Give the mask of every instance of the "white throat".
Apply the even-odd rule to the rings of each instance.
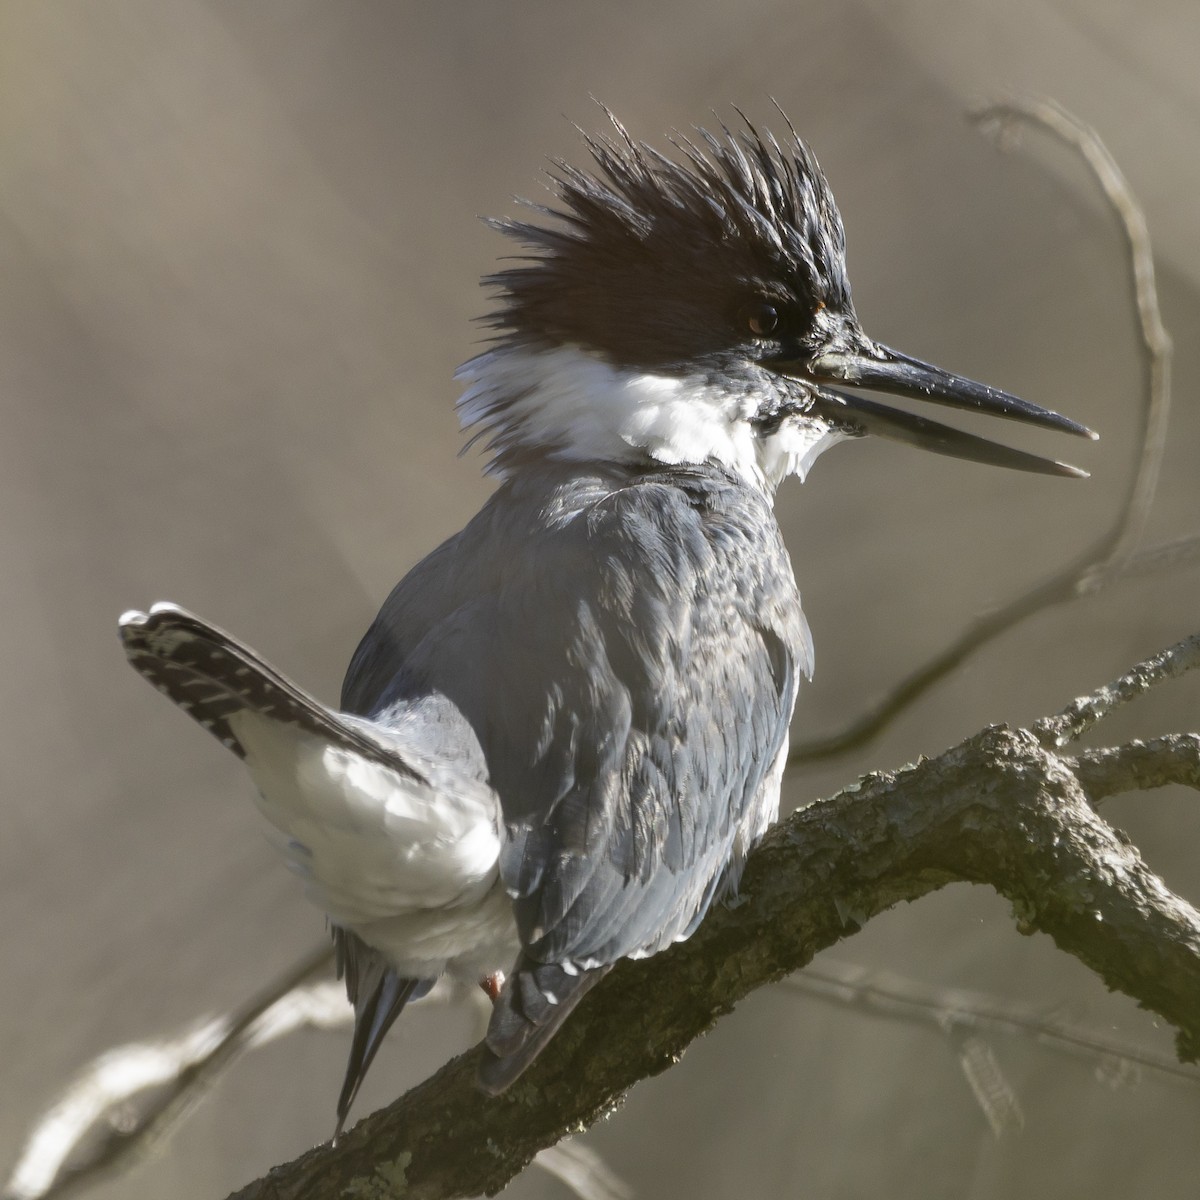
[[[473,428],[501,458],[506,451],[535,447],[560,460],[635,463],[649,459],[668,465],[720,464],[754,486],[772,492],[788,474],[803,478],[821,452],[846,436],[800,416],[786,417],[775,432],[761,436],[750,423],[756,411],[755,398],[698,378],[685,379],[614,367],[579,347],[567,346],[543,351],[504,346],[477,356],[461,366],[455,376],[467,386],[457,406],[463,428]]]

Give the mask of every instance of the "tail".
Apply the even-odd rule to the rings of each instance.
[[[583,997],[612,967],[608,965],[569,973],[562,965],[537,963],[522,954],[496,1002],[485,1040],[485,1055],[478,1068],[477,1084],[488,1095],[496,1095],[506,1090],[528,1067],[544,1048]]]
[[[259,810],[283,836],[278,847],[305,881],[309,895],[333,920],[339,972],[355,1010],[355,1032],[337,1110],[338,1134],[384,1036],[408,1001],[424,994],[455,952],[470,952],[489,926],[477,912],[496,892],[496,861],[500,848],[498,802],[486,780],[468,764],[439,763],[433,753],[440,744],[421,723],[410,723],[403,738],[393,730],[327,709],[235,638],[172,604],[156,604],[148,613],[128,612],[119,621],[125,651],[134,668],[243,760],[260,792]],[[461,916],[464,945],[439,950],[456,913]],[[373,947],[353,931],[371,929]],[[433,733],[446,738],[444,713]]]
[[[128,611],[119,618],[120,635],[128,660],[139,673],[238,756],[245,759],[247,753],[230,722],[240,713],[254,713],[318,736],[418,782],[426,782],[411,763],[340,718],[276,670],[246,644],[182,608],[169,603],[157,603],[147,613]]]
[[[378,1049],[391,1026],[409,1001],[418,999],[429,991],[435,981],[402,978],[389,968],[383,956],[369,947],[353,932],[334,926],[337,975],[346,979],[347,995],[355,1010],[355,1027],[344,1080],[337,1104],[337,1122],[333,1139],[335,1144],[342,1131],[350,1109]]]

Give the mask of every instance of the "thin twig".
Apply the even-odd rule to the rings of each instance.
[[[1200,1070],[1117,1039],[1110,1039],[1047,1016],[1045,1011],[977,993],[956,989],[935,989],[887,972],[822,960],[783,982],[786,988],[880,1018],[931,1026],[943,1031],[953,1026],[971,1031],[1029,1036],[1039,1045],[1093,1062],[1098,1068],[1116,1060],[1200,1085]]]
[[[1098,134],[1052,99],[1030,100],[1012,99],[980,108],[971,118],[979,127],[1009,134],[1017,121],[1039,126],[1078,150],[1101,187],[1128,240],[1133,287],[1145,364],[1147,369],[1145,402],[1142,408],[1141,456],[1122,509],[1122,522],[1107,560],[1098,566],[1098,573],[1105,573],[1128,557],[1141,539],[1156,492],[1169,422],[1171,341],[1163,323],[1157,293],[1152,245],[1144,212],[1123,173]]]
[[[534,1160],[537,1165],[556,1178],[582,1200],[632,1200],[633,1190],[604,1161],[594,1150],[574,1139],[568,1138],[540,1152]]]
[[[905,709],[979,649],[1009,629],[1042,610],[1076,598],[1082,582],[1090,577],[1090,569],[1105,556],[1111,543],[1107,536],[1075,563],[1003,607],[980,616],[949,645],[904,679],[861,717],[836,734],[795,744],[789,755],[788,768],[843,755],[872,741]]]
[[[1187,535],[1137,551],[1130,556],[1113,565],[1100,583],[1104,583],[1152,574],[1168,570],[1175,571],[1184,569],[1200,563],[1200,535]]]
[[[992,105],[972,115],[975,122],[1005,131],[1018,119],[1038,125],[1078,150],[1094,174],[1125,233],[1130,249],[1129,261],[1137,307],[1146,385],[1138,464],[1126,496],[1108,531],[1074,563],[968,626],[957,639],[898,684],[862,716],[837,734],[796,744],[789,755],[788,768],[845,754],[871,741],[906,708],[980,648],[1014,626],[1042,610],[1092,592],[1130,568],[1133,549],[1141,535],[1154,497],[1164,448],[1169,408],[1170,340],[1161,322],[1154,275],[1152,249],[1144,216],[1126,181],[1096,133],[1050,101],[1014,102]]]
[[[341,983],[309,981],[331,963],[332,949],[325,941],[236,1012],[202,1019],[174,1037],[116,1047],[98,1057],[66,1088],[33,1127],[2,1194],[2,1200],[58,1200],[126,1172],[153,1153],[162,1153],[168,1142],[211,1091],[219,1076],[245,1053],[306,1028],[329,1029],[352,1024],[353,1012]],[[633,1191],[589,1148],[567,1139],[539,1153],[532,1162],[585,1200],[630,1200]],[[455,989],[443,980],[421,1003],[448,999]],[[467,990],[467,995],[484,999],[477,989]]]
[[[1084,751],[1074,758],[1064,760],[1094,805],[1116,795],[1174,785],[1200,790],[1200,733],[1178,733],[1144,741],[1135,740],[1121,746]]]
[[[1116,708],[1129,702],[1164,680],[1176,678],[1200,665],[1200,633],[1190,637],[1137,664],[1118,679],[1085,696],[1078,698],[1055,716],[1043,718],[1033,724],[1033,731],[1046,748],[1059,748],[1075,740]]]
[[[317,973],[328,969],[333,948],[327,943],[312,951],[254,998],[230,1014],[203,1020],[188,1032],[174,1038],[119,1047],[101,1056],[71,1084],[35,1125],[2,1193],[4,1200],[55,1200],[128,1168],[158,1146],[191,1111],[220,1074],[247,1049],[289,1032],[300,1023],[310,1022],[321,1005],[306,1004],[297,989]]]

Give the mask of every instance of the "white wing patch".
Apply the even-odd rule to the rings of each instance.
[[[308,896],[338,924],[352,929],[413,977],[434,977],[457,962],[473,964],[461,973],[468,976],[497,956],[503,966],[516,942],[510,907],[498,883],[499,813],[495,795],[485,783],[468,778],[448,779],[444,771],[429,786],[300,729],[245,710],[230,717],[230,723],[246,751],[245,763],[260,793],[259,810],[281,836],[273,839],[294,871],[304,879]]]

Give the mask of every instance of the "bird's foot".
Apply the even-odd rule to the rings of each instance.
[[[505,974],[500,970],[480,980],[480,987],[492,1002],[494,1005],[497,1000],[505,982]]]

